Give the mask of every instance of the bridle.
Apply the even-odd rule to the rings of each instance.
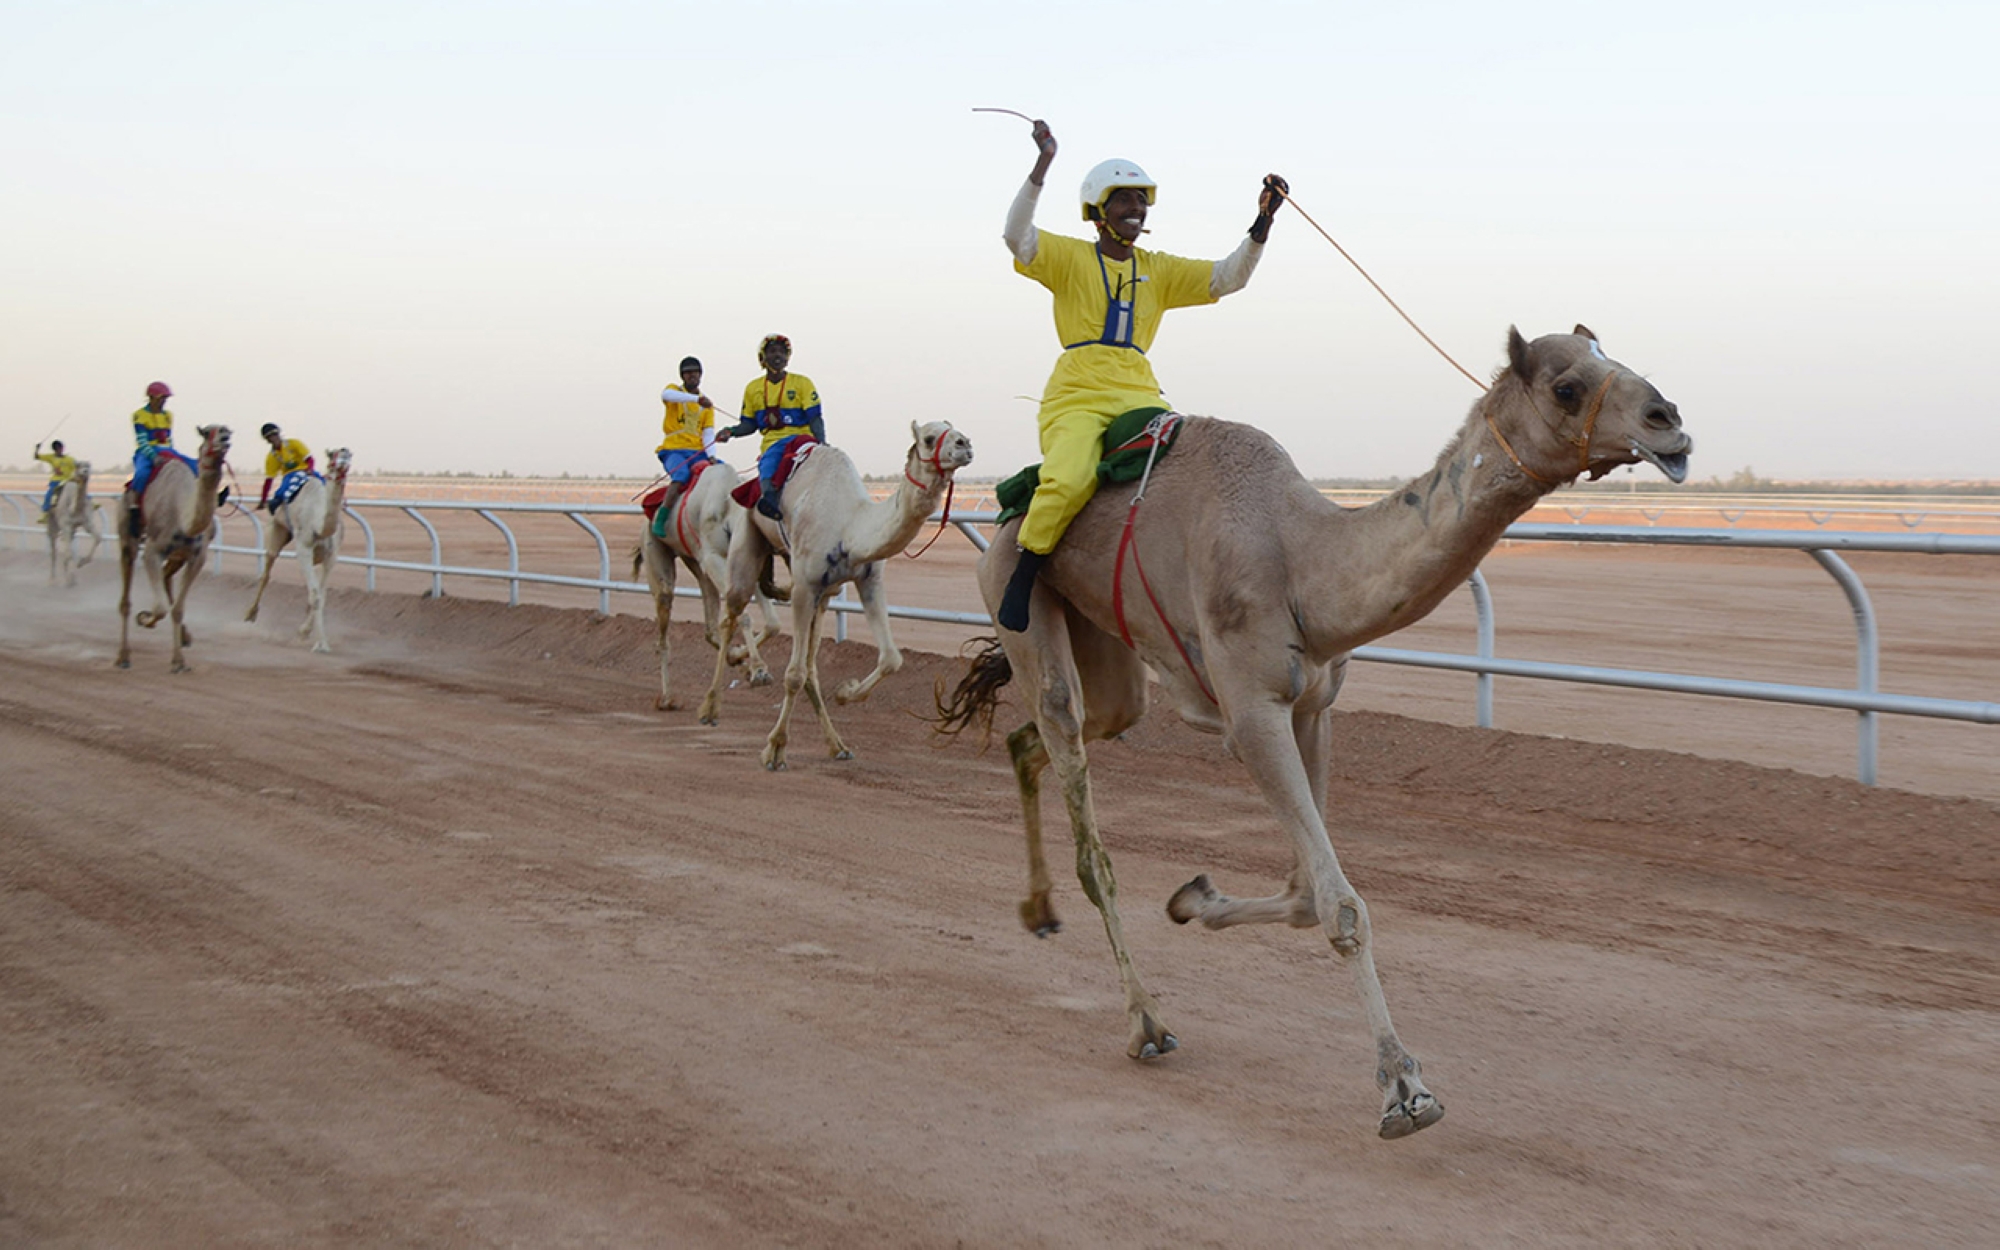
[[[947,493],[941,516],[939,530],[917,551],[903,553],[908,558],[915,559],[924,554],[942,535],[949,526],[951,506],[955,491],[955,474],[948,476],[942,466],[941,459],[945,436],[942,432],[936,439],[930,457],[926,458],[919,453],[916,458],[919,463],[928,464],[937,476],[947,481]],[[905,479],[920,490],[927,492],[934,489],[935,483],[928,485],[918,480],[911,473],[906,459]],[[953,429],[947,423],[946,431]]]
[[[1614,368],[1608,372],[1592,399],[1581,434],[1577,437],[1562,440],[1578,450],[1578,475],[1588,472],[1590,465],[1590,444],[1609,388],[1623,370]],[[1482,416],[1502,449],[1516,468],[1535,482],[1552,487],[1560,484],[1557,480],[1544,477],[1527,467],[1495,421],[1489,406],[1482,404]],[[1535,401],[1531,384],[1523,382],[1531,403],[1541,413],[1540,405]],[[1554,432],[1557,426],[1544,415],[1544,423]]]

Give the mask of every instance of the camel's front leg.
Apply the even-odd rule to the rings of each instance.
[[[131,586],[137,554],[137,542],[127,537],[120,537],[121,593],[119,608],[121,619],[121,633],[119,650],[115,666],[122,669],[130,668],[129,630],[131,622]],[[120,513],[117,519],[121,536],[125,534],[125,528],[128,523],[124,514]]]
[[[1052,904],[1052,881],[1045,858],[1040,803],[1040,775],[1049,763],[1049,757],[1042,745],[1039,731],[1032,721],[1008,735],[1007,744],[1022,805],[1029,867],[1029,895],[1021,903],[1019,911],[1023,926],[1038,937],[1048,937],[1062,930]]]
[[[659,668],[660,690],[655,702],[656,710],[667,711],[678,709],[678,704],[672,694],[670,669],[671,649],[670,627],[677,579],[676,559],[670,549],[655,547],[648,557],[649,572],[656,617],[656,653]]]
[[[1250,697],[1239,702],[1248,707],[1231,715],[1229,742],[1234,752],[1245,764],[1293,842],[1296,860],[1311,882],[1315,907],[1335,954],[1352,969],[1377,1047],[1376,1082],[1386,1096],[1378,1133],[1387,1139],[1401,1138],[1437,1122],[1445,1111],[1421,1080],[1421,1064],[1403,1046],[1394,1029],[1373,958],[1372,930],[1366,906],[1342,871],[1315,801],[1288,709],[1274,701]]]
[[[875,667],[865,677],[843,683],[835,692],[836,702],[843,704],[863,700],[883,678],[896,672],[902,667],[903,657],[893,639],[887,608],[885,581],[880,561],[864,567],[855,580],[857,594],[861,601],[877,650]]]
[[[259,581],[252,602],[244,618],[246,622],[256,622],[258,615],[262,596],[267,586],[277,559],[289,537],[274,516],[269,528],[265,531]]]
[[[728,647],[717,649],[714,673],[710,686],[698,708],[698,722],[707,725],[719,724],[720,695],[726,680],[730,661]],[[732,595],[725,595],[722,605],[719,628],[724,638],[730,637],[736,629],[742,606]]]
[[[185,566],[179,589],[173,596],[171,606],[171,625],[172,651],[170,671],[177,674],[192,671],[183,656],[183,646],[192,641],[184,623],[186,601],[201,568],[202,557],[198,556]]]
[[[815,661],[824,601],[821,595],[795,586],[792,600],[794,647],[784,675],[784,694],[778,719],[769,736],[761,758],[765,769],[776,771],[786,768],[785,754],[790,721],[797,698],[803,691],[818,716],[832,757],[841,760],[852,759],[832,724],[818,687]]]
[[[312,652],[329,654],[331,649],[326,638],[324,626],[324,583],[316,560],[315,543],[306,542],[301,544],[298,561],[301,567],[307,593],[306,620],[301,624],[299,632],[312,638]]]

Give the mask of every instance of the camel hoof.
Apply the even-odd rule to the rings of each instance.
[[[1142,1061],[1160,1058],[1178,1048],[1180,1044],[1177,1038],[1170,1033],[1162,1032],[1156,1041],[1150,1039],[1144,1042],[1132,1057]]]
[[[115,661],[114,666],[119,669],[128,669],[131,667],[129,658],[121,658]]]
[[[147,611],[141,611],[135,615],[134,622],[143,628],[152,629],[160,618]]]
[[[761,670],[752,674],[748,682],[753,688],[768,686],[773,683],[773,675],[767,670]]]
[[[330,645],[324,642],[314,643],[311,649],[314,654],[331,654],[331,649]]]
[[[678,701],[663,697],[657,697],[654,704],[656,711],[671,711],[678,710]]]
[[[185,663],[177,663],[170,668],[170,673],[176,675],[188,673],[193,671],[191,667]]]
[[[1167,913],[1176,924],[1185,924],[1197,918],[1202,912],[1206,905],[1213,903],[1219,896],[1206,874],[1200,874],[1178,889],[1169,899],[1166,906]]]
[[[1379,1126],[1379,1136],[1385,1140],[1395,1140],[1409,1136],[1440,1121],[1444,1115],[1442,1104],[1431,1094],[1424,1092],[1415,1095],[1407,1102],[1394,1104],[1385,1111]]]
[[[1141,1015],[1128,1042],[1128,1056],[1140,1061],[1159,1058],[1179,1048],[1180,1044],[1176,1036],[1167,1030],[1149,1011]]]
[[[246,613],[244,619],[246,622],[253,623],[257,620],[258,612],[257,608],[253,608]]]
[[[1038,938],[1046,938],[1061,932],[1063,926],[1053,912],[1052,904],[1045,894],[1024,899],[1019,906],[1019,916],[1024,927]]]
[[[831,758],[837,761],[850,761],[854,759],[853,753],[847,749],[843,748],[831,753]]]

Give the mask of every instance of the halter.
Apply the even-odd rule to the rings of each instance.
[[[1594,434],[1594,429],[1610,386],[1621,372],[1615,369],[1607,373],[1593,398],[1580,436],[1563,440],[1578,449],[1579,457],[1577,476],[1587,472],[1590,466],[1589,447]],[[1515,467],[1535,482],[1551,487],[1561,484],[1557,480],[1546,478],[1527,467],[1496,423],[1489,407],[1482,405],[1482,416],[1503,450]],[[1534,402],[1532,388],[1528,389],[1530,400],[1540,414],[1541,408]],[[1553,431],[1556,426],[1544,417],[1545,424]]]
[[[947,494],[941,517],[939,530],[917,552],[904,552],[907,558],[915,559],[927,552],[949,526],[951,505],[955,492],[955,474],[947,480]],[[928,463],[940,479],[947,478],[942,466],[941,459],[944,438],[941,434],[935,441],[931,457],[926,459],[920,455],[916,458],[922,463]],[[928,491],[935,488],[919,481],[911,475],[906,460],[905,479],[922,491]]]

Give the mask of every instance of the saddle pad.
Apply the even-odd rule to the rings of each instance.
[[[1164,407],[1152,406],[1131,410],[1114,419],[1106,429],[1103,438],[1104,450],[1096,471],[1101,482],[1127,482],[1137,480],[1144,472],[1154,440],[1147,437],[1147,425],[1156,417],[1172,411]],[[996,527],[1024,514],[1039,482],[1040,463],[1026,468],[998,484],[995,493],[999,511]],[[1163,458],[1177,438],[1182,424],[1177,420],[1167,423],[1160,437],[1158,454],[1153,459]]]

